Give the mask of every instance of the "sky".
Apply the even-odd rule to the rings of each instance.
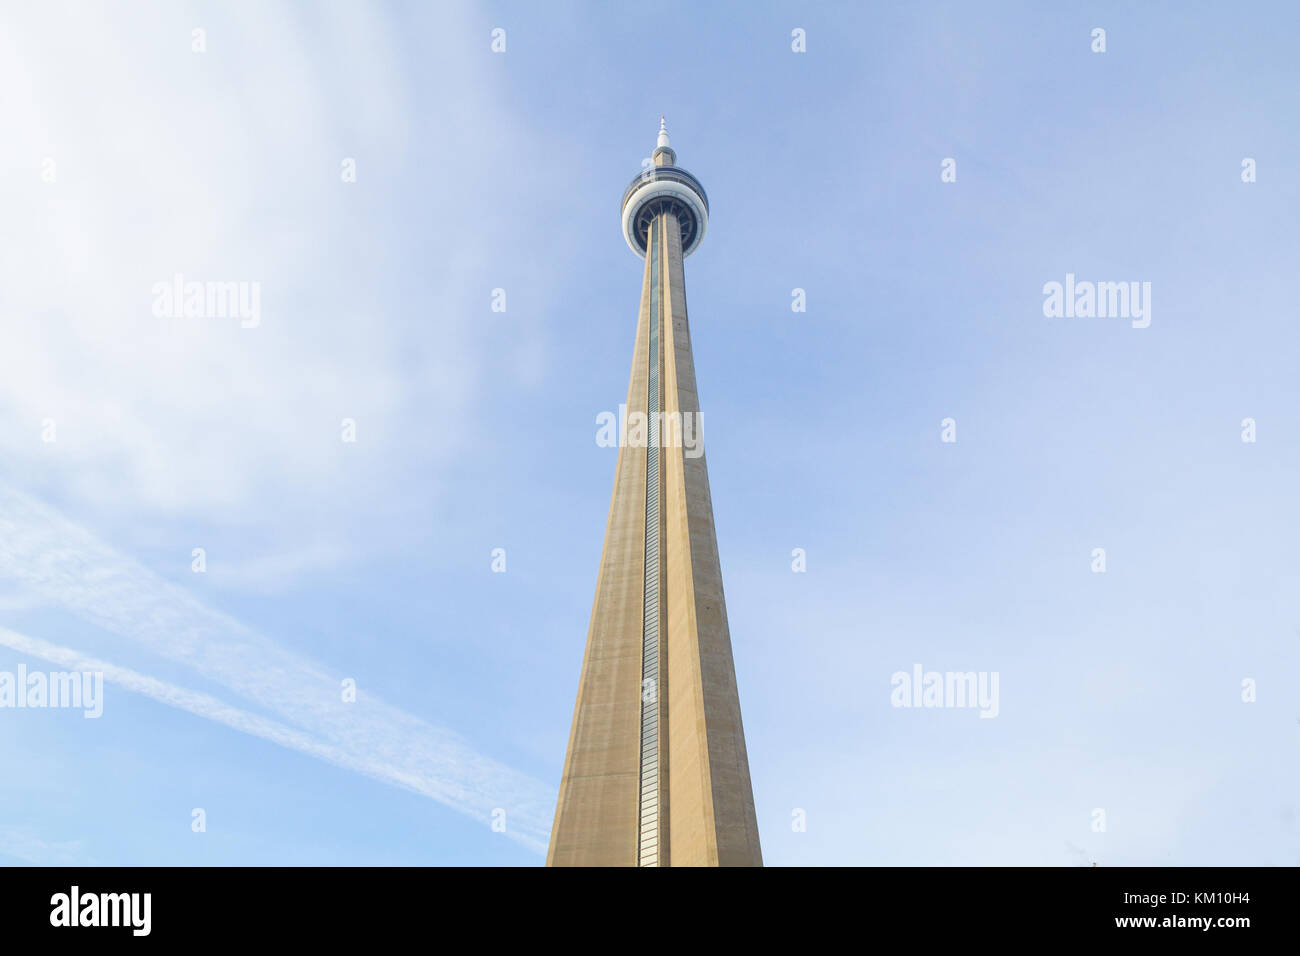
[[[544,861],[591,607],[617,451],[596,444],[597,417],[625,399],[643,264],[621,240],[618,203],[666,120],[679,163],[701,179],[711,201],[708,238],[686,264],[688,300],[729,618],[764,860],[769,865],[1300,865],[1300,502],[1297,276],[1300,162],[1294,4],[921,4],[89,3],[0,6],[0,672],[102,672],[102,710],[0,707],[0,864],[539,865]],[[996,674],[997,716],[969,707],[897,707],[895,674]],[[1047,315],[1045,286],[1068,280],[1149,288],[1146,319]],[[257,316],[170,314],[156,291],[175,278],[257,286]]]

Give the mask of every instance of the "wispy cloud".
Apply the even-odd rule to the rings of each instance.
[[[425,219],[463,219],[493,178],[482,162],[452,149],[440,157],[440,175],[466,185],[456,196],[439,191],[411,223],[394,213],[412,202],[401,181],[419,123],[412,125],[398,29],[386,17],[346,4],[309,9],[274,3],[200,10],[179,25],[168,4],[130,3],[115,12],[55,3],[7,12],[0,48],[0,122],[7,146],[0,154],[0,203],[11,226],[0,240],[0,314],[5,318],[5,347],[0,350],[0,461],[15,474],[129,522],[132,515],[186,515],[255,532],[252,556],[306,537],[314,514],[342,499],[389,499],[412,471],[429,476],[471,433],[478,347],[463,320],[480,291],[453,287],[451,267],[395,276],[389,266],[417,241],[403,233]],[[153,286],[180,273],[194,280],[259,282],[262,320],[255,330],[218,318],[165,319],[152,313]],[[418,237],[421,258],[436,264],[453,252],[482,259],[482,241],[451,229]],[[471,81],[448,100],[491,126],[500,106]],[[411,301],[433,289],[439,304],[408,322]],[[203,24],[209,34],[208,51],[192,53],[190,30]],[[360,162],[358,184],[340,181],[344,157]],[[344,417],[359,423],[355,446],[338,439]],[[352,555],[375,540],[343,531]],[[463,65],[439,56],[446,77],[465,77]],[[438,27],[452,29],[462,13],[442,10]],[[426,426],[430,407],[444,412],[435,435]],[[359,509],[332,509],[338,526]]]
[[[178,25],[164,4],[137,4],[111,14],[56,3],[9,16],[0,39],[0,123],[11,146],[0,155],[0,201],[16,225],[0,249],[0,314],[6,319],[0,377],[0,481],[41,488],[124,550],[116,550],[21,491],[0,487],[0,611],[61,607],[125,639],[103,654],[122,670],[122,686],[437,799],[481,821],[506,808],[508,835],[536,848],[545,843],[554,798],[551,788],[477,752],[471,742],[374,697],[362,678],[355,703],[341,701],[339,674],[278,644],[132,560],[154,529],[184,521],[182,564],[193,545],[208,548],[208,584],[227,592],[273,593],[372,554],[423,544],[445,465],[475,432],[474,399],[497,342],[483,341],[465,317],[485,307],[482,288],[464,277],[507,257],[496,234],[452,225],[484,221],[482,196],[503,181],[521,183],[512,102],[489,79],[499,64],[465,47],[434,58],[404,56],[410,21],[334,4],[308,12],[283,3],[203,11]],[[158,318],[151,310],[152,287],[177,273],[199,280],[257,281],[262,292],[261,325]],[[234,705],[154,680],[147,654],[165,658],[230,691]],[[467,34],[477,15],[453,10],[426,15],[439,31]],[[437,143],[438,180],[460,188],[423,190],[425,149]],[[455,138],[489,129],[496,160]],[[343,158],[356,158],[360,179],[346,185],[339,175]],[[207,52],[191,50],[191,28],[207,29]],[[357,443],[340,441],[344,417],[357,421]]]
[[[342,701],[341,676],[257,633],[96,539],[93,535],[33,498],[0,484],[0,579],[7,579],[49,604],[62,607],[130,641],[132,646],[182,664],[266,710],[276,712],[295,728],[233,707],[220,701],[105,662],[81,665],[79,653],[9,631],[0,632],[0,643],[78,669],[102,670],[107,679],[152,698],[428,796],[486,823],[498,806],[507,812],[507,834],[537,850],[545,846],[554,792],[542,783],[479,753],[458,735],[409,714],[360,689],[354,703]]]
[[[0,856],[7,856],[31,864],[45,866],[94,865],[85,856],[83,843],[79,841],[50,842],[40,837],[34,828],[24,825],[0,825]]]
[[[246,560],[215,562],[206,570],[215,586],[232,590],[266,593],[275,593],[314,572],[327,571],[344,564],[348,556],[344,548],[325,540],[311,546],[257,556]]]
[[[214,697],[169,683],[5,628],[0,628],[0,644],[23,654],[45,660],[65,670],[103,673],[104,680],[172,707],[181,709],[245,733],[433,798],[480,818],[487,818],[474,807],[454,802],[455,789],[448,787],[447,780],[418,773],[348,749],[320,741],[309,734],[233,706]],[[0,852],[36,863],[71,862],[78,844],[43,844],[27,832],[0,828]],[[535,831],[518,832],[508,827],[506,832],[533,849],[542,851],[546,844]],[[520,774],[512,786],[525,790],[542,786]]]

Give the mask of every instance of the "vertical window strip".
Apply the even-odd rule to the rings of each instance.
[[[647,392],[648,437],[646,467],[641,722],[642,735],[640,757],[638,866],[658,866],[658,790],[659,762],[658,705],[660,556],[659,551],[660,463],[659,426],[661,405],[660,386],[660,331],[662,325],[660,283],[660,217],[656,216],[651,224],[649,236],[650,259],[649,368]]]

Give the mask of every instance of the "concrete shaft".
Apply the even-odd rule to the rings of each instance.
[[[729,634],[705,457],[669,429],[660,443],[637,441],[634,427],[628,427],[629,440],[620,450],[588,637],[547,862],[560,865],[761,865],[761,854]],[[654,220],[646,262],[627,404],[628,419],[660,411],[673,426],[684,417],[698,439],[699,409],[686,305],[681,237],[677,216],[665,213]],[[658,475],[658,511],[647,491],[647,474]],[[645,648],[651,647],[653,680],[646,680]],[[660,408],[648,407],[648,397],[658,392]],[[647,553],[657,557],[657,565],[647,568]],[[654,703],[643,708],[644,691]]]

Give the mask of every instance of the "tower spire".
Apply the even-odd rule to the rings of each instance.
[[[666,121],[665,117],[661,115],[661,123],[658,135],[657,148],[663,148],[670,147],[669,135],[666,129]]]

